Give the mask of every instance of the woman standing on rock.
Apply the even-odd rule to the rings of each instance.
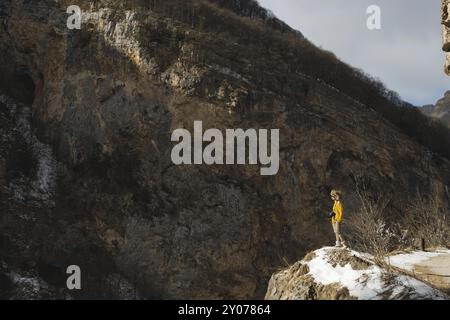
[[[340,191],[336,190],[332,190],[330,194],[331,198],[334,202],[333,209],[331,214],[333,230],[335,234],[336,238],[336,247],[342,247],[346,248],[346,245],[344,240],[341,234],[341,225],[343,220],[343,216],[344,210],[342,202],[341,203],[342,194]]]

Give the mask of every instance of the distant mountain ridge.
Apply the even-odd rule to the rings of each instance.
[[[450,90],[445,93],[444,97],[437,101],[435,105],[428,105],[423,107],[422,109],[423,113],[435,119],[439,120],[445,124],[450,127]]]
[[[302,32],[295,30],[279,19],[269,10],[265,8],[261,7],[258,1],[252,0],[210,0],[210,2],[215,3],[220,6],[231,11],[240,16],[248,17],[257,20],[263,21],[267,25],[273,28],[282,32],[291,32],[303,37]]]

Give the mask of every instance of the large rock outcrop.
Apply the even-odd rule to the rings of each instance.
[[[441,23],[442,23],[443,45],[443,50],[445,53],[445,71],[447,75],[450,75],[450,1],[448,0],[442,0],[442,19]]]
[[[349,210],[358,204],[352,194],[355,177],[360,176],[369,181],[372,189],[391,193],[391,215],[401,215],[410,194],[446,189],[450,183],[450,163],[410,138],[374,110],[316,78],[305,75],[296,62],[309,50],[297,33],[271,26],[270,20],[249,18],[248,11],[240,14],[217,5],[210,1],[190,0],[138,1],[77,1],[83,12],[82,30],[68,30],[66,8],[73,2],[59,0],[27,1],[5,0],[0,2],[0,59],[1,89],[7,96],[0,105],[4,114],[3,149],[0,159],[1,205],[0,216],[0,259],[3,296],[24,296],[17,288],[23,278],[47,285],[45,296],[84,298],[108,297],[187,298],[263,298],[272,269],[330,240],[329,223],[321,217],[329,208],[328,190],[335,184],[347,191],[346,205]],[[202,120],[205,128],[280,128],[280,171],[276,176],[262,177],[257,166],[175,166],[171,160],[171,133],[178,128],[192,129],[194,120]],[[85,274],[81,291],[69,292],[65,289],[66,266],[78,264]],[[19,113],[26,108],[31,131],[43,146],[34,153],[35,139],[16,131]],[[50,176],[51,186],[35,196],[36,182],[48,181]],[[15,141],[19,141],[21,148],[14,149]]]
[[[449,299],[445,294],[414,278],[394,271],[382,268],[374,264],[371,256],[354,251],[338,248],[326,247],[310,253],[302,260],[288,268],[273,275],[269,283],[265,299],[272,300],[426,300]]]

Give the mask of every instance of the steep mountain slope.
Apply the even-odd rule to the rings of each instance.
[[[228,9],[241,16],[248,17],[259,20],[271,27],[277,30],[284,32],[288,32],[293,33],[301,37],[302,35],[300,31],[294,30],[285,23],[277,18],[272,12],[260,6],[256,0],[212,0],[210,1],[217,4],[221,7]]]
[[[299,62],[311,55],[311,49],[298,34],[249,17],[248,13],[237,14],[210,1],[114,1],[78,1],[83,11],[82,30],[67,30],[65,10],[71,1],[1,1],[0,6],[0,57],[1,89],[16,105],[31,106],[33,131],[43,144],[50,146],[58,169],[51,198],[44,206],[17,196],[3,187],[0,227],[0,261],[3,265],[4,297],[14,293],[14,274],[24,274],[46,282],[58,296],[89,297],[123,297],[138,296],[152,298],[262,298],[273,269],[286,261],[296,261],[299,256],[331,239],[328,222],[321,218],[329,207],[328,191],[331,186],[339,186],[347,192],[346,205],[349,211],[358,205],[353,193],[356,176],[370,181],[371,190],[391,193],[390,211],[393,217],[402,215],[409,196],[419,191],[429,193],[433,185],[442,191],[450,185],[450,162],[418,143],[378,112],[307,72]],[[171,133],[178,128],[192,129],[194,120],[202,120],[204,128],[280,128],[280,171],[276,176],[262,177],[257,166],[175,166],[171,160]],[[88,277],[83,279],[83,290],[69,293],[65,288],[66,266],[77,264]],[[28,182],[36,173],[23,172],[23,189],[33,191]],[[25,154],[11,155],[16,159],[24,159],[33,147],[24,145]],[[10,186],[14,179],[2,173],[2,186]],[[1,161],[0,173],[16,171]],[[314,59],[326,59],[331,54],[318,52]],[[324,64],[308,64],[310,69],[323,68]]]
[[[426,115],[431,117],[440,121],[449,127],[450,127],[450,91],[447,91],[442,99],[440,99],[434,106],[432,105],[425,106],[421,109]]]

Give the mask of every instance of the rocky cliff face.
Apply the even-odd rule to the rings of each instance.
[[[438,120],[450,127],[450,91],[447,91],[443,97],[434,105],[423,106],[422,110],[426,115]]]
[[[441,24],[442,22],[443,44],[443,50],[446,54],[445,55],[445,71],[449,76],[450,74],[450,1],[448,0],[442,0],[442,19]]]
[[[328,222],[321,218],[329,208],[328,189],[336,185],[347,191],[348,210],[357,205],[353,195],[355,177],[360,176],[370,181],[371,189],[392,193],[391,212],[393,216],[402,214],[408,195],[419,191],[429,193],[433,184],[443,191],[450,184],[450,164],[410,139],[376,112],[318,79],[307,76],[293,63],[298,57],[292,48],[301,48],[300,36],[258,19],[250,18],[248,13],[220,7],[213,1],[78,1],[83,12],[82,30],[67,30],[66,25],[68,1],[6,1],[0,3],[0,57],[1,89],[5,97],[1,107],[6,125],[2,129],[2,152],[0,156],[1,206],[0,232],[1,294],[8,297],[22,297],[27,291],[21,279],[32,279],[45,297],[194,298],[263,298],[272,269],[331,239]],[[178,128],[192,129],[194,120],[202,120],[204,128],[280,128],[280,171],[276,176],[262,177],[257,166],[175,166],[171,160],[171,133]],[[83,269],[83,290],[69,293],[65,288],[65,268],[73,263]],[[31,131],[39,142],[24,138],[17,131],[17,112],[10,111],[28,109]],[[33,197],[37,186],[34,181],[46,181],[43,199]],[[13,185],[19,185],[21,193],[15,193]]]

